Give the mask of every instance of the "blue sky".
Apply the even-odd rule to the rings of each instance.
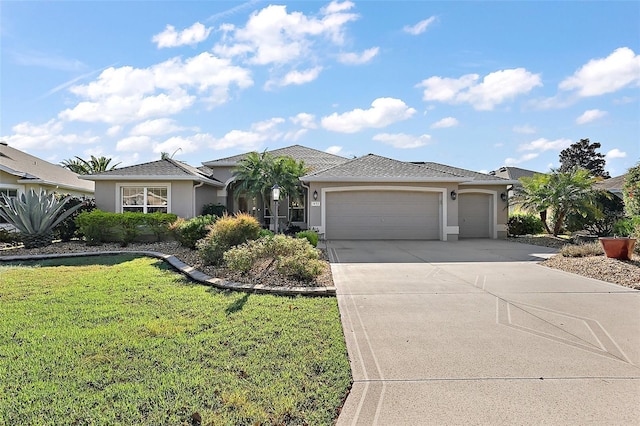
[[[271,2],[257,1],[19,2],[0,2],[0,138],[14,147],[55,163],[74,156],[105,155],[124,165],[157,160],[164,151],[191,165],[251,150],[273,149],[298,144],[350,157],[371,153],[408,161],[432,161],[484,172],[508,165],[541,171],[558,166],[559,150],[584,137],[601,143],[611,175],[620,175],[640,158],[640,2],[543,2],[295,1]]]

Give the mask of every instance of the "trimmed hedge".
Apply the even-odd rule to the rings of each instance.
[[[168,213],[144,213],[134,212],[114,213],[94,210],[90,212],[84,212],[78,215],[76,222],[79,232],[83,235],[87,245],[97,245],[107,242],[117,242],[124,246],[132,242],[149,241],[147,240],[159,241],[169,234],[169,225],[177,220],[177,215]]]

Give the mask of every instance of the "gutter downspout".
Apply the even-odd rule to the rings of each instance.
[[[204,184],[204,182],[200,182],[199,184],[193,186],[193,196],[192,211],[193,217],[197,216],[196,213],[196,189],[203,186]]]
[[[301,182],[301,186],[307,190],[305,201],[305,206],[306,212],[305,217],[306,215],[306,221],[307,229],[309,229],[310,225],[310,212],[309,199],[310,193],[309,195],[310,187],[306,185],[302,180]]]

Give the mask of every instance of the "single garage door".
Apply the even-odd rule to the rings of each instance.
[[[439,194],[424,192],[394,191],[347,191],[343,192],[328,192],[326,202],[326,239],[370,239],[374,240],[389,239],[423,239],[427,240],[440,238],[440,211]]]
[[[464,193],[458,196],[459,206],[458,204],[459,214],[459,238],[491,238],[491,230],[492,226],[491,221],[491,204],[492,198],[490,194]]]

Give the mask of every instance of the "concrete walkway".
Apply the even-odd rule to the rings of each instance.
[[[474,240],[448,243],[426,242],[330,241],[327,245],[332,261],[332,268],[353,374],[354,383],[338,421],[338,425],[556,424],[640,424],[640,292],[540,266],[533,261],[549,256],[554,250],[502,241]]]

